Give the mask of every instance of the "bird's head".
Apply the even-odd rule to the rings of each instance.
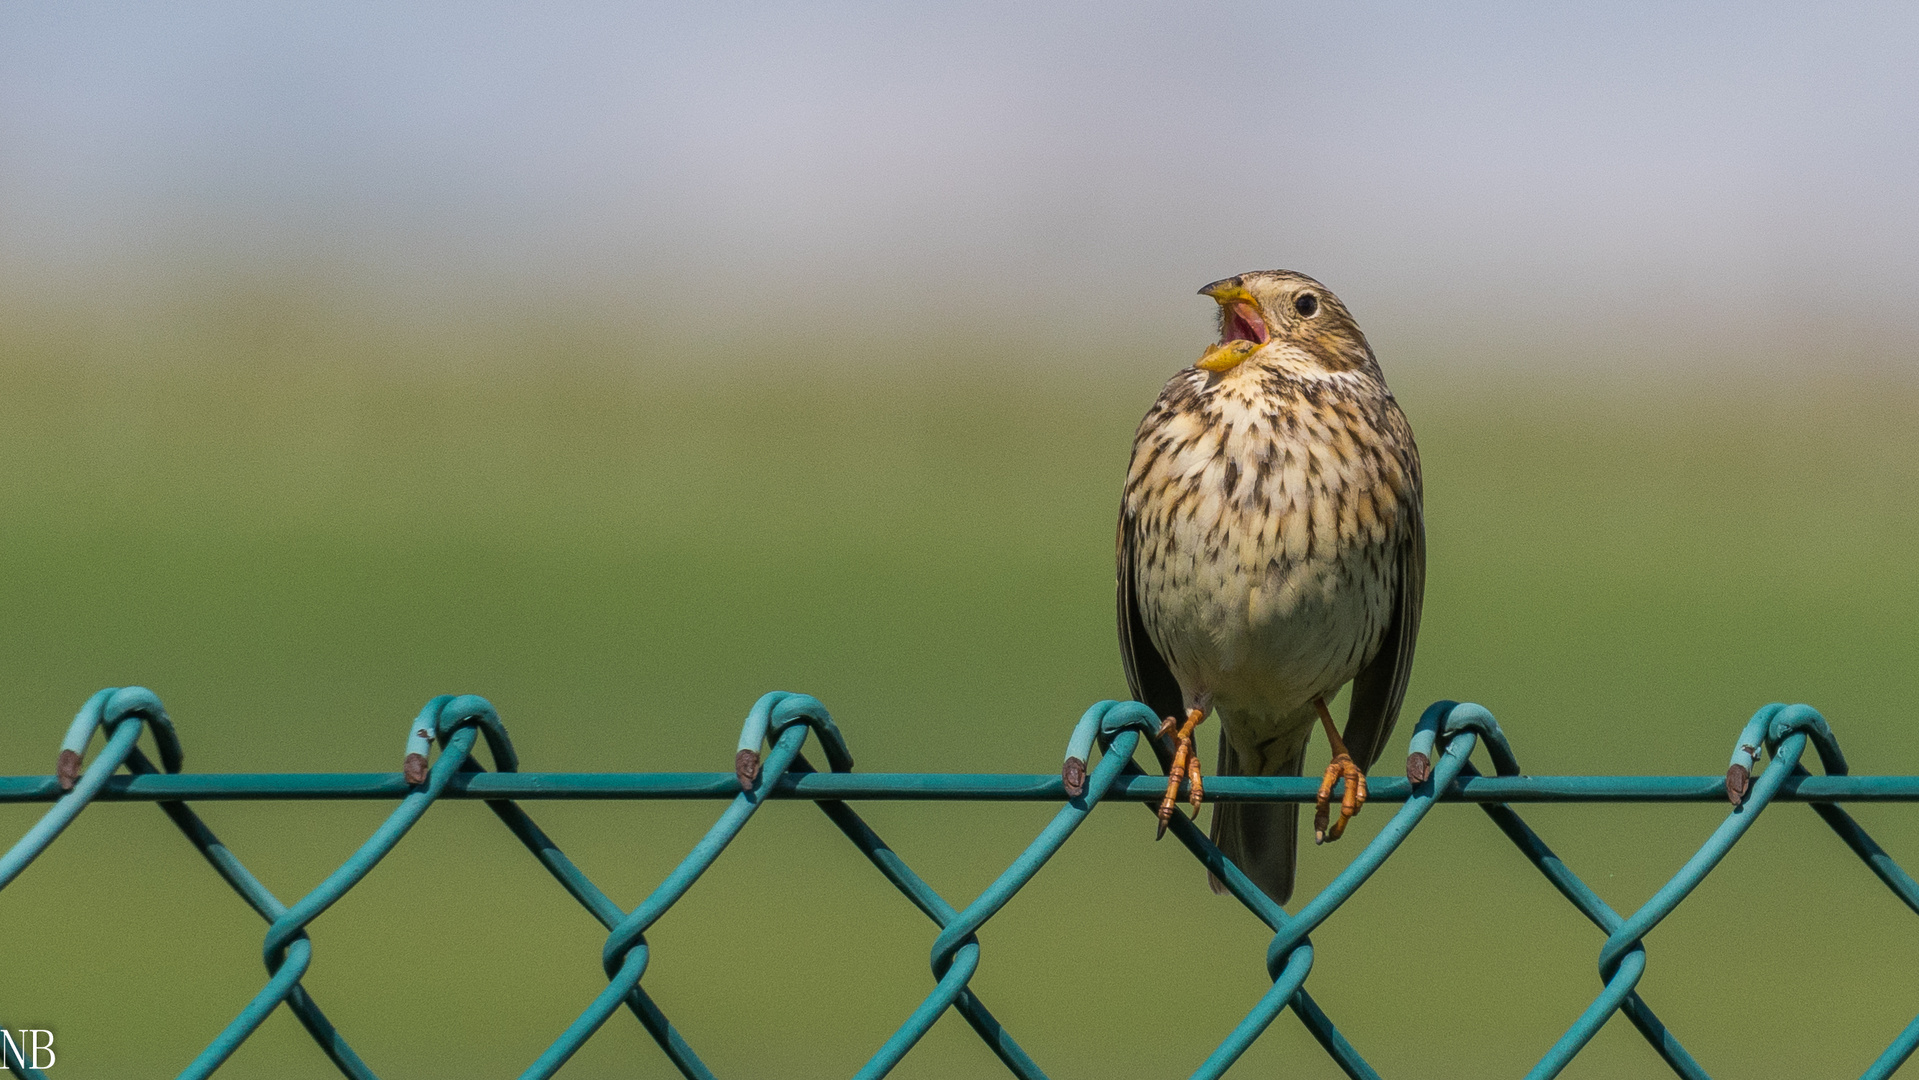
[[[1194,365],[1207,371],[1225,372],[1255,358],[1290,365],[1306,365],[1326,371],[1348,371],[1374,363],[1368,342],[1343,304],[1318,281],[1293,271],[1273,270],[1249,272],[1211,283],[1198,291],[1219,304],[1220,337]]]

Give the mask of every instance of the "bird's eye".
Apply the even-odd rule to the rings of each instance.
[[[1319,306],[1316,296],[1310,293],[1302,293],[1294,301],[1295,310],[1302,316],[1310,317],[1316,314]]]

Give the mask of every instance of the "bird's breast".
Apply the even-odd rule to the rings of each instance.
[[[1376,649],[1391,613],[1394,541],[1406,526],[1404,469],[1360,404],[1335,395],[1244,396],[1222,393],[1158,417],[1150,413],[1136,443],[1123,509],[1135,531],[1134,579],[1147,631],[1184,686],[1212,691],[1223,707],[1245,695],[1290,708],[1351,680]]]

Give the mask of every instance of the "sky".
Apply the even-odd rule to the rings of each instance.
[[[428,298],[465,294],[579,298],[726,334],[861,325],[875,332],[1185,342],[1207,318],[1197,286],[1237,271],[1278,266],[1313,273],[1342,296],[1374,334],[1438,358],[1499,354],[1567,364],[1873,361],[1919,367],[1919,5],[1384,3],[1212,6],[1122,3],[810,4],[349,3],[71,3],[0,8],[0,281],[23,295],[182,277],[182,268],[316,267]]]

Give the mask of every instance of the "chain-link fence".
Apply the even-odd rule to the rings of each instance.
[[[769,798],[812,800],[888,881],[939,928],[930,950],[934,988],[857,1072],[855,1080],[876,1080],[894,1068],[949,1008],[958,1012],[1013,1075],[1032,1080],[1046,1075],[968,985],[982,960],[978,933],[1105,802],[1157,804],[1165,787],[1132,761],[1141,740],[1155,737],[1160,721],[1138,703],[1105,701],[1087,710],[1072,735],[1062,776],[855,773],[845,740],[820,702],[803,694],[771,693],[760,699],[746,719],[733,774],[524,773],[494,708],[477,696],[435,697],[410,729],[404,769],[388,774],[183,774],[181,743],[158,698],[143,688],[105,689],[86,702],[69,730],[53,776],[0,777],[0,802],[52,802],[49,811],[0,859],[0,889],[22,873],[89,804],[99,801],[154,801],[268,927],[263,947],[268,980],[248,1004],[178,1076],[208,1077],[283,1003],[345,1077],[377,1077],[300,983],[315,958],[307,928],[368,874],[439,799],[482,799],[556,881],[609,931],[601,955],[608,985],[520,1076],[551,1077],[617,1010],[629,1009],[685,1077],[714,1076],[640,983],[651,957],[645,932],[683,896]],[[1425,710],[1408,748],[1433,762],[1432,776],[1419,785],[1382,777],[1369,783],[1371,801],[1404,805],[1357,857],[1321,891],[1290,914],[1265,896],[1183,814],[1172,817],[1173,834],[1274,934],[1265,954],[1273,985],[1191,1076],[1220,1077],[1289,1005],[1337,1066],[1356,1079],[1379,1076],[1304,988],[1315,956],[1309,935],[1354,895],[1440,801],[1474,802],[1570,903],[1606,934],[1597,962],[1603,989],[1525,1076],[1538,1080],[1558,1075],[1615,1013],[1622,1013],[1680,1078],[1708,1077],[1635,989],[1648,963],[1643,938],[1694,891],[1771,802],[1804,801],[1906,906],[1919,913],[1919,886],[1837,803],[1849,801],[1919,801],[1919,776],[1852,776],[1826,721],[1809,706],[1768,705],[1741,732],[1727,777],[1527,777],[1491,714],[1476,705],[1442,701]],[[1572,872],[1511,807],[1526,802],[1724,802],[1738,800],[1702,848],[1637,911],[1622,917]],[[544,833],[518,802],[542,799],[722,799],[726,810],[684,860],[631,913],[614,904]],[[957,908],[920,878],[848,804],[863,799],[1058,802],[1061,810],[1012,865],[972,902]],[[270,892],[206,826],[187,799],[392,799],[399,805],[346,862],[290,906]],[[1313,801],[1319,783],[1312,779],[1215,777],[1205,787],[1212,801]],[[1896,1035],[1862,1076],[1887,1078],[1919,1047],[1919,1017]],[[0,1049],[16,1077],[46,1075],[2,1038]],[[809,736],[817,741],[830,771],[818,773],[801,751]],[[1496,775],[1483,777],[1468,760],[1483,743]],[[1810,743],[1825,773],[1812,776],[1800,761]],[[495,768],[487,772],[472,753],[484,737]],[[137,745],[143,730],[152,735],[159,767]],[[97,731],[105,746],[83,770],[83,757]],[[1765,751],[1772,758],[1755,779],[1750,774]]]

